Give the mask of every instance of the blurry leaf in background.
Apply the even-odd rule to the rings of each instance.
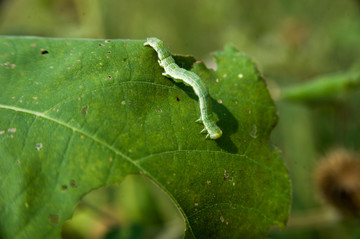
[[[315,171],[317,185],[322,195],[327,202],[331,204],[344,216],[356,217],[360,218],[360,156],[354,153],[344,149],[335,149],[327,154],[325,158],[321,160]]]
[[[356,90],[360,88],[360,70],[355,70],[344,73],[340,73],[324,76],[320,76],[319,78],[313,79],[304,84],[296,85],[282,89],[280,93],[280,100],[299,102],[313,104],[324,104],[329,103],[340,100],[351,91]]]

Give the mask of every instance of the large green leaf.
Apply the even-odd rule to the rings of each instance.
[[[71,217],[72,210],[82,196],[93,189],[120,182],[127,174],[142,174],[154,182],[168,194],[183,216],[186,223],[185,238],[232,238],[265,236],[270,226],[275,225],[283,227],[287,219],[290,201],[290,187],[287,171],[277,149],[270,145],[269,136],[277,121],[275,108],[262,79],[251,60],[230,46],[214,55],[219,69],[215,71],[209,70],[201,63],[195,63],[193,70],[199,74],[209,87],[213,102],[213,109],[219,119],[218,124],[225,134],[217,141],[207,140],[200,132],[203,127],[195,122],[199,115],[198,100],[192,89],[162,76],[162,70],[158,64],[156,54],[152,48],[143,46],[143,40],[115,40],[109,41],[93,40],[55,39],[27,37],[0,37],[0,234],[1,238],[57,238],[63,222]],[[189,58],[177,57],[179,63],[188,68],[192,62]]]

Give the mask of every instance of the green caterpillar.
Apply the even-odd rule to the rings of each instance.
[[[150,46],[157,52],[158,56],[158,62],[161,67],[166,71],[162,74],[167,77],[172,78],[176,82],[182,82],[186,85],[190,85],[194,90],[199,99],[201,116],[196,122],[203,123],[205,127],[200,133],[208,133],[206,137],[212,139],[219,139],[222,135],[222,131],[216,124],[211,107],[211,101],[208,88],[198,75],[193,72],[184,69],[179,67],[175,62],[171,54],[165,46],[163,42],[156,38],[147,38],[147,40],[144,44],[144,46]]]

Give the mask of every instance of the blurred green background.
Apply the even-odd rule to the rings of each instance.
[[[273,95],[279,111],[279,123],[273,134],[273,142],[283,151],[283,155],[288,167],[293,186],[293,204],[288,226],[284,232],[275,228],[269,233],[269,238],[360,238],[360,223],[358,219],[344,218],[320,198],[314,182],[314,168],[325,153],[335,147],[341,147],[359,152],[360,147],[360,90],[356,84],[348,91],[320,99],[302,100],[296,103],[284,100],[279,93],[285,87],[308,82],[319,76],[341,72],[360,72],[360,0],[302,0],[298,1],[278,0],[269,1],[233,0],[218,1],[214,0],[185,0],[179,1],[157,0],[0,0],[0,35],[32,35],[49,37],[145,39],[150,36],[155,36],[163,40],[173,53],[194,55],[198,60],[202,60],[210,67],[215,67],[210,52],[223,49],[224,45],[231,43],[251,57],[256,62],[267,81],[269,89]],[[63,238],[181,238],[185,226],[180,215],[165,194],[149,181],[140,177],[128,177],[121,185],[95,191],[86,196],[76,209],[73,219],[64,225]]]

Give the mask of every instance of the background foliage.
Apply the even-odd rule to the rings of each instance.
[[[0,5],[0,34],[53,36],[58,37],[119,38],[143,39],[149,36],[156,36],[163,40],[174,53],[191,54],[198,59],[207,60],[207,65],[212,65],[208,53],[222,48],[227,43],[232,42],[239,49],[252,57],[266,77],[272,79],[268,84],[274,95],[284,86],[307,81],[316,76],[359,68],[360,4],[358,0],[306,1],[294,1],[280,0],[270,1],[230,0],[226,1],[202,0],[167,1],[163,0],[149,1],[71,0],[61,1],[39,0],[1,0]],[[272,231],[271,238],[317,238],[321,237],[326,238],[356,238],[360,234],[357,221],[339,221],[326,217],[317,223],[301,223],[316,218],[321,218],[327,210],[317,195],[313,180],[313,170],[320,157],[329,149],[335,146],[340,146],[359,151],[360,139],[360,113],[359,104],[360,92],[356,88],[353,92],[310,104],[296,104],[278,100],[278,108],[280,120],[273,140],[282,150],[288,164],[293,183],[293,207],[288,229],[284,232]],[[137,192],[123,194],[130,198],[120,206],[132,211],[129,215],[141,215],[134,213],[140,208],[130,205],[143,205],[144,210],[149,210],[144,202],[160,195],[151,189],[146,200],[139,203]],[[152,215],[156,215],[156,225],[171,214],[151,211]],[[131,226],[129,230],[139,225],[130,223],[148,219],[124,216]],[[117,194],[109,189],[111,197]],[[75,228],[68,226],[69,231]],[[121,209],[122,214],[127,210]]]

